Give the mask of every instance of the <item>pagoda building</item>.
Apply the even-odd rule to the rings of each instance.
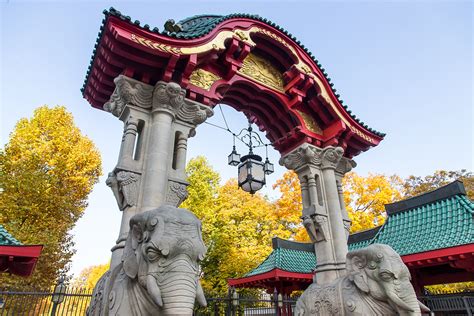
[[[8,273],[26,277],[32,274],[43,247],[42,245],[24,245],[16,239],[0,224],[0,273]]]
[[[470,281],[474,280],[474,202],[467,197],[463,183],[458,180],[436,190],[411,198],[394,203],[385,205],[387,219],[384,225],[349,235],[348,243],[349,252],[375,243],[387,244],[400,254],[403,261],[409,269],[412,277],[412,283],[418,295],[423,295],[423,286]],[[242,277],[228,280],[228,285],[237,288],[263,288],[272,294],[275,288],[280,293],[288,295],[295,290],[303,290],[313,282],[313,273],[317,260],[311,244],[273,238],[273,252],[262,263]]]

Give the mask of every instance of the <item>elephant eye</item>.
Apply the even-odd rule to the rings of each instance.
[[[379,274],[380,279],[382,279],[384,281],[389,281],[393,279],[393,274],[389,272],[385,271],[384,271]]]
[[[147,256],[150,261],[152,261],[156,260],[159,256],[159,255],[158,251],[152,248],[148,248],[146,254],[147,252]]]

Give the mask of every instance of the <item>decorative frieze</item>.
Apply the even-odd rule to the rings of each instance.
[[[110,112],[118,118],[126,105],[134,105],[143,108],[149,108],[151,107],[153,92],[153,86],[146,84],[123,75],[120,75],[114,79],[115,88],[108,102],[105,103],[103,107],[105,111]]]

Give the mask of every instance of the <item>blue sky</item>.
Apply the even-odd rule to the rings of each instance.
[[[77,126],[96,143],[102,155],[105,176],[114,166],[117,159],[123,124],[110,114],[91,108],[81,95],[80,91],[103,16],[101,10],[113,6],[123,13],[161,30],[165,21],[170,18],[177,20],[196,14],[228,14],[237,12],[258,14],[280,25],[296,36],[322,63],[343,100],[355,114],[371,127],[387,133],[386,139],[377,147],[356,157],[358,173],[398,174],[404,177],[411,174],[426,175],[438,170],[473,169],[473,62],[472,58],[473,32],[473,4],[469,1],[341,1],[329,2],[307,1],[142,1],[138,2],[110,1],[1,1],[0,88],[1,144],[6,143],[16,121],[22,117],[30,116],[35,108],[41,105],[64,105],[73,113]],[[103,176],[90,197],[89,206],[74,230],[77,253],[73,260],[72,271],[76,273],[86,266],[106,262],[116,239],[121,215]],[[201,154],[205,155],[225,180],[236,174],[235,168],[226,165],[227,156],[231,149],[231,137],[227,134],[203,124],[198,128],[196,137],[189,142],[188,158]],[[223,107],[231,128],[237,130],[245,126],[244,116],[228,107]],[[270,186],[285,170],[277,166],[276,172],[268,178],[269,185],[264,192],[273,198],[277,196]],[[224,125],[217,112],[210,122]],[[278,154],[272,151],[269,156],[277,164]]]

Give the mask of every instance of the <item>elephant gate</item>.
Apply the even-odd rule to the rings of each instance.
[[[261,17],[243,14],[223,16],[201,15],[185,19],[177,23],[168,19],[163,30],[153,29],[111,8],[105,15],[82,90],[84,98],[95,108],[111,113],[125,123],[121,146],[117,166],[109,174],[107,185],[111,187],[122,215],[122,223],[116,244],[112,249],[111,269],[97,285],[88,315],[148,315],[154,313],[169,315],[191,314],[195,298],[200,305],[206,304],[198,278],[198,263],[205,255],[206,248],[202,241],[200,221],[191,213],[177,208],[187,196],[185,169],[187,142],[196,132],[197,127],[213,114],[213,108],[221,102],[241,112],[265,134],[270,143],[281,155],[280,164],[297,172],[300,181],[303,201],[302,220],[313,243],[317,259],[314,284],[323,285],[333,282],[345,282],[348,232],[351,224],[344,205],[341,187],[341,178],[356,165],[352,158],[378,144],[385,135],[370,128],[353,115],[341,101],[324,69],[311,53],[284,29]],[[339,308],[330,296],[319,312]],[[357,269],[364,269],[365,261],[357,256]],[[375,259],[382,261],[384,253],[375,253]],[[301,314],[311,313],[301,310]]]

